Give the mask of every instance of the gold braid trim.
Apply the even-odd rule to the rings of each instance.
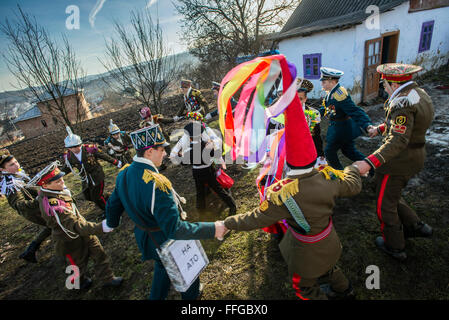
[[[170,193],[168,192],[172,189],[172,185],[171,183],[166,177],[161,174],[159,174],[148,169],[145,169],[142,178],[147,185],[149,182],[154,180],[154,184],[155,183],[157,188],[166,193]]]
[[[126,164],[118,171],[120,172],[124,170],[128,167],[130,166],[130,164]]]
[[[326,180],[334,180],[337,178],[343,180],[344,180],[345,176],[344,172],[341,170],[337,170],[331,167],[331,166],[327,166],[320,170],[320,172],[325,176]]]
[[[267,192],[267,198],[271,202],[275,204],[280,206],[290,197],[298,193],[299,191],[299,186],[298,179],[290,180],[292,179],[285,179],[280,181],[272,186],[270,186]]]

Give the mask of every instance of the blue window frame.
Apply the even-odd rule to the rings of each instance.
[[[317,54],[313,54],[303,55],[304,77],[306,79],[318,79],[320,78],[321,58],[321,53],[315,53]]]
[[[420,53],[429,50],[431,46],[431,42],[434,28],[434,20],[432,21],[424,22],[422,26],[421,34],[418,53]]]

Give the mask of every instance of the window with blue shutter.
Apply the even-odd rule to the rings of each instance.
[[[431,46],[431,43],[434,26],[434,21],[423,22],[420,40],[419,49],[418,53],[429,50]]]
[[[320,78],[321,58],[321,53],[319,53],[315,54],[303,55],[304,77],[306,79],[318,79]]]

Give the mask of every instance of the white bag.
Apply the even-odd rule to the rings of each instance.
[[[199,276],[209,263],[208,258],[199,240],[168,240],[158,249],[156,249],[159,256],[176,291],[181,292],[187,291],[192,284]]]

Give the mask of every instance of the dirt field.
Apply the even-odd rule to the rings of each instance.
[[[375,300],[431,299],[444,300],[449,299],[449,245],[449,189],[448,184],[449,172],[446,168],[449,161],[448,135],[449,113],[449,90],[435,89],[438,85],[449,84],[449,72],[444,72],[437,78],[423,80],[424,87],[432,97],[436,111],[436,117],[429,133],[429,139],[426,147],[428,154],[424,170],[411,180],[405,191],[405,197],[423,220],[434,228],[433,239],[415,239],[406,241],[408,258],[404,263],[397,262],[375,248],[374,240],[379,234],[379,224],[375,211],[374,180],[365,178],[362,192],[354,198],[338,200],[334,213],[334,223],[343,245],[343,253],[339,264],[354,286],[358,299]],[[105,290],[95,284],[88,292],[65,289],[65,264],[54,256],[52,243],[49,239],[38,252],[39,264],[28,264],[17,257],[38,232],[38,227],[27,222],[10,209],[5,200],[0,200],[0,299],[144,299],[148,296],[151,283],[153,263],[141,261],[132,231],[133,225],[127,217],[123,217],[121,226],[113,232],[99,238],[110,256],[115,273],[125,278],[122,288]],[[260,230],[246,233],[232,233],[222,242],[211,240],[202,241],[211,263],[202,274],[201,279],[205,286],[203,299],[217,300],[226,299],[260,299],[287,300],[296,299],[286,268],[275,239]],[[186,209],[190,221],[213,221],[225,218],[228,212],[213,193],[209,198],[209,211],[200,215],[194,210],[195,192],[190,168],[183,166],[169,167],[165,172],[178,192],[189,200]],[[232,191],[237,201],[239,214],[257,207],[258,197],[254,181],[259,170],[247,171],[236,165],[229,165],[228,172],[236,181]],[[367,276],[366,267],[376,265],[380,270],[380,289],[368,290],[365,285]],[[380,137],[372,140],[362,137],[357,140],[357,147],[367,155],[380,145]],[[365,107],[374,123],[380,123],[383,119],[382,103]],[[81,202],[81,210],[89,220],[96,220],[100,211],[88,202]],[[105,190],[113,190],[117,169],[105,163],[107,177]],[[138,116],[135,111],[128,121],[123,118],[117,120],[120,127],[126,130],[130,129],[125,122],[138,121]],[[79,184],[69,175],[67,184],[79,193]],[[180,295],[172,290],[169,299],[179,299]],[[19,160],[23,163],[30,156],[25,154]],[[324,136],[328,123],[323,122],[322,127]],[[40,153],[35,153],[33,157],[40,160]],[[104,117],[105,124],[110,118]],[[98,130],[107,130],[104,126]]]

